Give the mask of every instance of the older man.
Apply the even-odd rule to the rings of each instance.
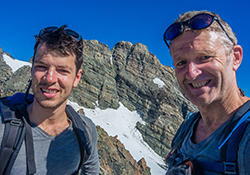
[[[250,105],[249,98],[245,96],[243,91],[237,87],[236,72],[242,61],[243,50],[241,46],[237,44],[237,40],[230,26],[216,14],[208,11],[191,11],[183,14],[172,25],[168,27],[164,34],[164,40],[170,50],[177,80],[182,90],[191,102],[198,107],[199,111],[183,123],[176,135],[172,144],[173,148],[167,158],[167,162],[171,162],[167,174],[184,174],[190,171],[194,174],[219,174],[228,173],[244,175],[250,174],[250,143],[249,139],[250,131],[250,125],[247,127]],[[236,160],[231,160],[228,152],[236,155]],[[231,147],[233,141],[237,147],[235,151]],[[240,128],[243,128],[243,135],[239,134]],[[237,142],[231,137],[240,139]],[[246,123],[244,126],[240,123]]]

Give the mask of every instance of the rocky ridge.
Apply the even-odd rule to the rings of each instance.
[[[77,88],[73,89],[70,100],[86,108],[94,108],[97,106],[102,109],[111,108],[117,109],[120,102],[131,111],[137,111],[141,117],[147,124],[143,125],[138,122],[136,126],[141,133],[145,142],[158,154],[163,157],[167,155],[170,147],[170,143],[178,127],[188,112],[194,112],[196,109],[185,97],[181,91],[174,76],[174,70],[170,67],[162,65],[157,58],[153,54],[149,52],[146,46],[140,43],[134,44],[122,41],[116,44],[112,49],[96,40],[84,40],[84,59],[82,67],[83,71],[81,80]],[[110,137],[108,143],[108,147],[112,147],[116,155],[110,150],[105,149],[102,138],[109,138],[100,127],[98,133],[99,137],[98,144],[100,159],[104,174],[118,174],[126,174],[123,165],[127,165],[132,164],[135,171],[144,174],[150,173],[143,159],[139,162],[135,162],[130,159],[132,163],[126,164],[124,161],[130,157],[120,142],[114,137]],[[11,68],[4,62],[2,56],[3,52],[0,48],[0,96],[12,95],[17,92],[25,92],[27,87],[30,74],[30,66],[25,66],[12,73]],[[161,81],[164,85],[163,87],[156,83],[155,80]],[[131,172],[127,172],[127,174],[136,174]],[[114,167],[119,167],[117,172]]]
[[[125,149],[124,145],[116,138],[118,137],[111,137],[99,126],[97,126],[98,136],[98,143],[97,145],[100,163],[100,175],[133,175],[150,175],[150,168],[147,166],[144,158],[140,159],[137,163],[131,155],[129,151]]]
[[[97,40],[84,41],[84,56],[82,80],[78,88],[75,88],[70,99],[88,108],[93,108],[97,105],[102,109],[119,107],[119,101],[130,110],[139,112],[142,118],[148,125],[137,124],[137,128],[143,136],[144,141],[157,153],[162,156],[167,155],[170,147],[170,143],[178,127],[188,112],[193,112],[197,109],[183,95],[174,76],[174,72],[173,68],[161,64],[157,58],[153,54],[149,52],[146,46],[140,43],[134,44],[122,41],[118,43],[110,50],[108,46],[98,42]],[[165,85],[161,87],[153,81],[157,78],[161,80]]]

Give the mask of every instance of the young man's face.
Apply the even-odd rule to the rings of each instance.
[[[45,45],[39,44],[32,67],[31,71],[32,79],[32,88],[34,95],[34,103],[38,103],[41,107],[53,109],[57,108],[63,104],[66,105],[67,100],[72,90],[72,88],[77,86],[80,80],[82,71],[81,68],[76,74],[75,56],[70,54],[69,56],[60,56],[54,52],[48,52],[48,51]]]
[[[185,95],[190,99],[192,103],[198,106],[211,104],[213,102],[221,99],[230,95],[230,92],[232,92],[233,84],[235,81],[235,68],[233,62],[233,51],[229,56],[226,52],[225,48],[220,40],[217,33],[209,31],[200,31],[187,31],[180,35],[179,37],[172,41],[170,48],[171,54],[175,68],[175,71],[178,82]]]

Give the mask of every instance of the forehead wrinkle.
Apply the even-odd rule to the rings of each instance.
[[[183,45],[181,44],[179,48],[179,46],[175,46],[178,48],[174,49],[174,51],[173,53],[170,49],[170,53],[174,61],[177,61],[182,59],[186,57],[194,50],[194,46],[193,43],[189,43],[187,46],[187,44]]]
[[[207,55],[213,55],[218,52],[218,49],[221,49],[219,43],[219,39],[218,35],[214,32],[208,31],[202,31],[204,32],[198,31],[185,31],[184,33],[177,38],[173,40],[170,46],[170,53],[173,59],[175,60],[189,56],[189,57],[195,54],[202,55],[206,54]]]

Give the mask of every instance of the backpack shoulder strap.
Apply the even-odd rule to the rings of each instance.
[[[15,111],[10,109],[7,98],[1,98],[0,102],[0,106],[3,119],[5,126],[4,132],[1,144],[0,159],[0,174],[3,174],[7,172],[5,171],[11,170],[12,166],[22,144],[24,137],[24,126],[23,122],[21,118],[16,117]]]
[[[239,121],[230,133],[229,133],[227,138],[219,145],[218,149],[222,148],[222,152],[226,152],[225,159],[224,163],[220,162],[213,162],[197,161],[199,165],[200,166],[205,170],[212,171],[221,172],[225,174],[232,174],[237,175],[238,173],[237,160],[237,153],[241,139],[246,128],[250,122],[249,118],[250,112],[249,110]],[[226,143],[224,142],[228,142],[227,146],[222,146]]]
[[[69,115],[69,116],[72,121],[73,129],[77,137],[79,144],[81,152],[81,159],[78,167],[78,171],[76,172],[80,171],[83,164],[88,158],[90,156],[91,152],[88,145],[88,135],[85,126],[86,123],[84,121],[76,111],[69,105],[66,106],[66,111]]]
[[[244,132],[250,121],[248,120],[244,120],[240,125],[240,127],[236,128],[236,129],[232,135],[231,139],[229,139],[229,142],[227,147],[226,156],[226,163],[224,167],[225,167],[226,171],[230,172],[232,171],[237,173],[237,153],[239,146],[240,141]]]
[[[181,146],[181,144],[184,140],[186,136],[186,135],[195,121],[200,117],[199,112],[194,112],[196,113],[192,113],[189,115],[187,117],[183,122],[177,132],[175,137],[174,138],[172,142],[172,147],[176,147],[177,145],[177,147]]]
[[[19,114],[22,118],[24,122],[25,128],[25,142],[26,154],[27,170],[29,175],[35,174],[36,172],[36,167],[35,163],[34,150],[33,139],[32,132],[28,115],[27,110],[27,106],[24,104],[16,104],[15,106]]]
[[[25,140],[26,155],[27,169],[29,175],[35,173],[36,171],[34,156],[34,152],[33,141],[32,133],[26,108],[27,106],[24,98],[24,94],[18,93],[10,97],[5,97],[1,98],[0,103],[0,107],[3,119],[5,124],[5,128],[1,145],[0,160],[1,164],[0,165],[0,174],[5,174],[5,175],[9,174],[11,170],[17,156],[24,140]]]
[[[200,117],[199,112],[195,112],[188,116],[183,122],[177,132],[172,142],[172,146],[171,144],[172,149],[171,150],[165,159],[165,161],[169,164],[173,161],[173,157],[172,159],[171,157],[176,150],[181,147],[181,145],[185,138],[188,132],[195,121]]]

